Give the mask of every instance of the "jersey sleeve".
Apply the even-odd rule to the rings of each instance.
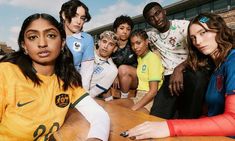
[[[163,68],[160,57],[153,53],[152,54],[151,60],[155,60],[153,61],[149,61],[149,81],[161,81],[162,79],[163,72]]]
[[[83,55],[82,60],[82,62],[92,60],[94,60],[94,41],[92,36],[88,34],[86,34],[88,35],[84,37],[88,38],[84,40],[86,40],[86,48]]]
[[[235,134],[235,95],[227,95],[225,99],[225,109],[224,113],[216,116],[200,118],[201,119],[195,119],[175,120],[169,120],[167,121],[171,136],[199,136],[203,135],[212,136],[234,136]]]
[[[4,113],[5,102],[6,94],[6,90],[4,86],[4,82],[5,84],[6,82],[3,71],[5,69],[1,66],[3,65],[0,65],[0,121],[1,123],[3,113]]]
[[[70,108],[74,108],[79,102],[87,96],[90,94],[86,93],[86,91],[81,87],[77,87],[76,89],[75,87],[72,93],[72,96],[71,101]]]
[[[235,72],[235,64],[234,66],[235,58],[235,49],[232,54],[228,57],[226,64],[225,71],[226,76],[224,77],[226,77],[225,82],[225,91],[226,95],[228,95],[235,94],[235,74],[234,76]]]

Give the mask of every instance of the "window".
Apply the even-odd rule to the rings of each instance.
[[[183,12],[177,13],[174,15],[174,18],[177,19],[184,19],[185,18],[184,11]]]
[[[201,5],[200,8],[200,13],[211,12],[211,3],[206,3],[208,4]]]
[[[214,2],[214,11],[222,11],[227,10],[228,2],[227,0],[217,0],[215,1]]]
[[[231,8],[235,8],[235,0],[231,0]]]
[[[197,15],[197,9],[195,8],[190,9],[186,10],[186,19],[190,19]]]
[[[146,25],[145,22],[143,23],[139,23],[139,29],[146,29]]]
[[[169,15],[167,16],[168,20],[173,20],[174,19],[174,15]]]

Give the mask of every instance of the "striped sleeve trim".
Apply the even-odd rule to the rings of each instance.
[[[69,105],[71,106],[68,108],[73,108],[83,99],[90,94],[86,93],[83,95],[73,103]]]

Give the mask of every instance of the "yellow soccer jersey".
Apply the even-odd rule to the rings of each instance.
[[[161,86],[163,81],[163,73],[164,69],[161,62],[160,57],[159,57],[155,54],[153,52],[149,51],[143,58],[139,57],[138,58],[137,74],[138,78],[138,90],[149,91],[149,82],[152,81],[159,81],[158,88],[159,90]]]
[[[18,141],[47,140],[50,134],[54,132],[60,128],[64,121],[65,116],[70,106],[74,106],[82,99],[88,95],[81,87],[73,89],[69,88],[66,92],[60,89],[56,75],[49,76],[45,76],[37,74],[38,76],[43,82],[40,86],[35,86],[30,79],[26,79],[19,68],[15,65],[11,63],[5,62],[7,63],[0,63],[0,141]]]

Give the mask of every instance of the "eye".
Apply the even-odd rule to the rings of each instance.
[[[112,43],[111,44],[110,42],[109,47],[114,47],[116,45]]]
[[[195,36],[191,36],[190,38],[192,42],[195,42],[196,39]]]
[[[57,35],[53,33],[50,33],[46,36],[49,38],[53,39],[57,37]]]
[[[207,31],[204,30],[200,32],[200,35],[204,35]]]
[[[35,40],[37,37],[36,35],[31,35],[27,36],[27,40],[28,39],[31,41]]]
[[[83,16],[79,18],[82,19],[80,20],[86,21],[86,17]]]

